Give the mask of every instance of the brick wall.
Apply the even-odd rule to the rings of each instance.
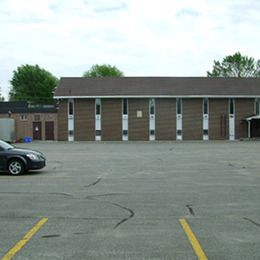
[[[235,99],[235,138],[238,139],[243,138],[247,138],[248,136],[248,126],[247,122],[242,120],[242,119],[252,115],[256,112],[254,110],[255,100],[253,99]]]
[[[156,120],[155,118],[156,130],[155,132],[156,136],[156,140],[176,140],[176,99],[156,99],[156,104],[155,108],[156,112]]]
[[[57,114],[55,113],[12,113],[11,118],[15,119],[15,129],[16,141],[21,140],[25,137],[33,137],[33,122],[41,122],[41,130],[40,128],[41,134],[41,140],[45,140],[45,122],[53,122],[54,124],[54,140],[57,140],[58,136],[58,131]],[[0,114],[0,118],[8,118],[10,117],[6,114]],[[27,115],[27,119],[25,120],[21,120],[20,116],[22,115]],[[39,116],[39,120],[35,121],[35,115]]]
[[[95,99],[75,99],[74,102],[74,140],[77,141],[94,141],[95,139]]]
[[[129,111],[128,116],[129,140],[149,140],[149,99],[128,99],[128,105]],[[142,114],[142,117],[137,117],[137,113]]]
[[[203,138],[203,99],[182,99],[183,115],[183,140],[202,140]]]
[[[209,140],[222,140],[229,139],[229,106],[228,108],[229,103],[228,99],[209,99]]]
[[[122,139],[122,99],[102,99],[101,104],[101,118],[102,140],[107,141],[121,141]]]
[[[67,141],[68,139],[68,111],[67,113],[68,105],[67,100],[61,100],[59,104],[58,115],[58,140],[61,141]]]

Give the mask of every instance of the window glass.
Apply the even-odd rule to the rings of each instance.
[[[229,101],[229,114],[234,114],[234,100],[232,97]]]
[[[73,101],[71,100],[69,100],[69,115],[73,115],[74,111],[72,110],[74,110],[73,105]]]
[[[124,98],[123,101],[123,115],[127,115],[128,113],[128,99]]]
[[[27,114],[21,114],[20,117],[21,122],[22,121],[26,121],[28,118]]]
[[[182,130],[177,130],[177,134],[178,136],[182,135]]]
[[[40,121],[40,115],[34,115],[34,121]]]
[[[203,114],[208,114],[208,100],[209,99],[205,98],[203,100]]]
[[[155,113],[155,108],[154,99],[150,99],[150,115],[154,115]]]
[[[203,131],[203,135],[208,135],[208,129],[204,129]]]
[[[96,136],[101,136],[101,130],[96,130]]]
[[[182,114],[182,99],[181,98],[177,98],[176,100],[177,110],[177,114]]]
[[[96,99],[96,115],[100,115],[101,113],[101,100],[100,99]]]

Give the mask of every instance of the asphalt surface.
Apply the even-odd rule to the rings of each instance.
[[[180,219],[186,220],[208,259],[260,259],[260,171],[260,162],[259,158],[260,142],[160,142],[98,143],[35,142],[18,146],[37,149],[45,153],[48,161],[47,167],[40,171],[14,177],[0,172],[0,259],[20,241],[27,232],[42,218],[49,219],[22,248],[16,252],[13,259],[103,259],[108,260],[131,259],[135,260],[154,259],[198,259],[196,250],[192,246],[188,236],[180,223]]]

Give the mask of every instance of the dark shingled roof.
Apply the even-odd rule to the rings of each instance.
[[[9,102],[0,102],[0,114],[4,114],[9,112],[10,111],[12,113],[56,113],[57,111],[57,107],[54,105],[29,105],[27,101],[11,101]]]
[[[55,91],[54,96],[55,98],[84,97],[101,97],[116,96],[114,97],[135,96],[139,97],[146,96],[179,96],[183,97],[188,96],[221,96],[246,96],[251,97],[256,96],[260,96],[260,78],[220,78],[198,77],[125,77],[115,78],[111,77],[101,78],[92,78],[80,77],[78,78],[61,78],[60,82]]]

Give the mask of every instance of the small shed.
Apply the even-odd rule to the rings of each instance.
[[[12,118],[0,118],[0,139],[9,142],[11,142],[16,140],[15,131],[15,120]]]

